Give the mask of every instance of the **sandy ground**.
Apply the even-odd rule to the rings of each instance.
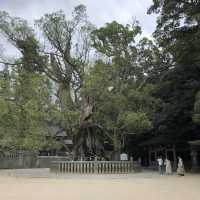
[[[191,175],[187,174],[185,177],[169,176],[160,176],[153,172],[145,172],[129,175],[109,175],[103,176],[99,175],[65,176],[48,175],[48,171],[44,172],[34,171],[34,173],[23,171],[12,171],[7,170],[7,171],[0,172],[0,200],[200,200],[200,175]]]

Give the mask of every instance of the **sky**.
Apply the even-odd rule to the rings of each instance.
[[[122,24],[131,23],[132,19],[135,19],[139,21],[143,31],[143,36],[151,37],[151,35],[155,29],[156,23],[156,15],[147,15],[147,10],[150,6],[152,4],[152,0],[0,0],[0,10],[4,10],[8,12],[12,16],[21,17],[29,21],[30,24],[33,24],[34,20],[38,19],[46,13],[50,13],[55,11],[62,10],[66,13],[66,16],[70,16],[72,11],[74,7],[80,4],[84,4],[87,8],[88,17],[91,22],[98,27],[102,26],[106,23],[115,20]],[[0,43],[3,43],[7,54],[13,55],[17,52],[10,46],[5,43],[1,37],[0,39]]]

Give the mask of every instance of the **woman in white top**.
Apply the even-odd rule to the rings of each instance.
[[[166,172],[167,176],[168,175],[172,174],[172,170],[171,161],[167,158],[166,158],[165,162]]]

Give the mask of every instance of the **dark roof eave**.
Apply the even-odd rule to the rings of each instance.
[[[178,141],[174,138],[166,137],[168,136],[161,134],[163,135],[156,136],[139,144],[139,146],[148,146],[157,145],[161,145],[176,144],[177,142]]]

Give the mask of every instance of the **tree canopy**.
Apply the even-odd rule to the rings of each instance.
[[[199,50],[199,35],[200,37],[199,20],[200,7],[198,1],[178,1],[170,0],[168,1],[153,1],[153,4],[148,11],[150,13],[154,12],[158,14],[157,27],[154,33],[154,36],[158,44],[163,50],[164,53],[170,53],[171,61],[165,76],[158,83],[158,89],[155,95],[160,97],[164,103],[161,112],[157,113],[159,118],[156,123],[160,126],[162,131],[177,135],[191,133],[196,129],[191,117],[196,121],[196,115],[193,116],[194,103],[196,108],[195,97],[200,88],[199,75],[200,75]]]

